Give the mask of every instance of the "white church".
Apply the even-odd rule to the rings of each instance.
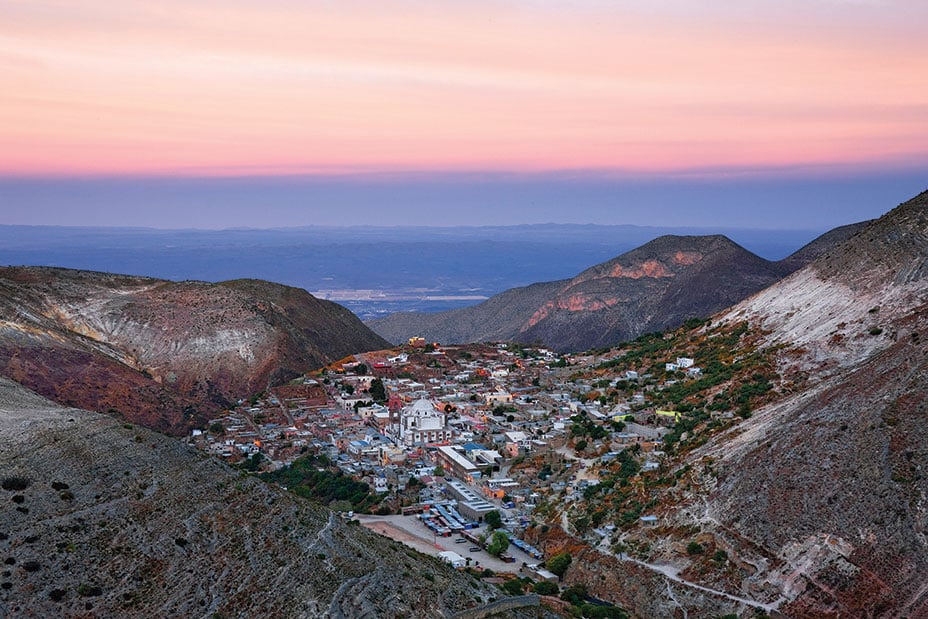
[[[410,446],[417,444],[443,442],[452,439],[452,430],[446,426],[446,414],[436,409],[432,402],[427,399],[420,399],[403,408],[400,414],[400,420],[398,437],[399,441],[405,445]]]

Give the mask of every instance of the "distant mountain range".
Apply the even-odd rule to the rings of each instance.
[[[416,335],[444,343],[456,343],[503,340],[543,344],[562,351],[574,351],[613,345],[645,333],[678,326],[689,318],[709,316],[761,290],[816,258],[861,229],[865,223],[841,227],[825,234],[781,261],[768,261],[746,250],[724,236],[664,236],[606,262],[594,266],[569,279],[535,284],[506,291],[474,306],[440,313],[399,313],[366,322],[372,329],[391,342],[398,343]]]
[[[386,347],[387,343],[364,326],[354,314],[334,303],[315,298],[303,290],[257,280],[237,280],[214,284],[191,281],[180,282],[64,269],[26,267],[0,269],[0,373],[59,403],[87,409],[112,412],[152,428],[171,433],[182,433],[203,421],[203,415],[331,361],[356,352]]]
[[[241,278],[262,279],[302,288],[320,298],[338,301],[363,318],[374,318],[398,311],[438,311],[466,306],[513,287],[570,277],[583,269],[665,234],[706,234],[694,228],[547,224],[543,225],[467,227],[309,227],[288,229],[172,230],[89,227],[0,226],[0,264],[59,267],[147,276],[175,281],[196,280],[215,282]],[[773,259],[782,258],[815,236],[815,232],[799,230],[746,230],[715,228],[711,232],[723,233],[762,256]]]

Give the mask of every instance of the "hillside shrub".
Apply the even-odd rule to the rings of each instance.
[[[502,586],[503,590],[507,592],[509,595],[516,596],[523,594],[523,587],[522,583],[518,578],[514,578],[506,581]]]
[[[687,546],[686,550],[688,555],[698,555],[704,553],[704,547],[696,541],[691,541]]]
[[[20,491],[24,490],[29,486],[30,482],[28,478],[16,476],[12,476],[10,477],[5,477],[0,483],[0,487],[7,491]]]
[[[542,581],[534,584],[533,587],[533,592],[540,595],[557,595],[559,591],[558,585],[554,583],[546,581]]]
[[[566,552],[555,555],[546,561],[546,565],[547,569],[559,577],[562,578],[572,562],[572,556]]]

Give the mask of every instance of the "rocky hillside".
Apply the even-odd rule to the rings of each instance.
[[[847,226],[824,235],[784,261],[771,262],[754,255],[723,236],[663,236],[609,261],[595,266],[568,280],[537,284],[504,292],[476,306],[434,314],[399,313],[368,323],[374,330],[392,342],[399,342],[416,335],[447,343],[481,341],[509,340],[527,343],[540,342],[559,350],[573,351],[613,345],[645,333],[678,326],[688,318],[705,317],[732,305],[770,285],[813,259],[856,231],[855,227]]]
[[[706,517],[719,523],[722,538],[726,527],[740,538],[734,545],[744,550],[746,540],[767,552],[776,567],[754,577],[776,587],[784,599],[783,611],[792,616],[928,616],[928,509],[924,504],[928,489],[928,361],[924,339],[928,333],[928,191],[898,207],[795,275],[730,310],[721,320],[746,318],[756,328],[768,331],[767,344],[782,348],[780,373],[802,389],[748,419],[736,432],[711,441],[697,456],[716,458],[718,475],[708,496]]]
[[[501,596],[500,591],[450,569],[444,564],[342,520],[329,511],[238,472],[168,437],[95,413],[60,407],[5,379],[0,379],[0,556],[0,616],[221,617],[443,617]]]
[[[777,266],[749,252],[723,236],[700,237],[661,237],[615,259],[582,272],[534,312],[520,330],[519,338],[523,341],[542,341],[562,350],[578,350],[611,345],[646,333],[677,326],[689,318],[706,316],[732,304],[778,280],[783,275]]]
[[[240,280],[213,284],[202,282],[178,282],[63,269],[28,267],[0,269],[0,373],[58,402],[93,410],[114,412],[160,431],[183,432],[204,413],[351,353],[385,347],[387,343],[367,329],[352,313],[336,304],[314,298],[303,290],[262,281]]]
[[[415,336],[421,336],[431,341],[446,343],[467,343],[497,341],[517,341],[522,327],[533,311],[555,296],[570,280],[545,282],[508,290],[496,295],[477,305],[444,312],[430,313],[400,312],[365,323],[389,341],[399,344]]]
[[[792,275],[688,332],[684,328],[657,341],[698,358],[706,367],[706,378],[689,384],[675,410],[684,411],[661,445],[666,454],[659,469],[589,493],[548,522],[557,533],[538,542],[584,554],[583,568],[569,571],[566,580],[586,583],[594,593],[648,615],[657,596],[699,618],[733,611],[749,617],[759,610],[788,617],[928,617],[928,470],[928,245],[928,191],[873,222]],[[581,516],[616,525],[616,536],[595,550],[563,533],[578,533]],[[641,512],[656,515],[657,525],[649,528],[637,521]],[[643,586],[667,591],[666,595],[637,598]],[[739,392],[749,406],[732,415]],[[652,364],[668,354],[664,352],[639,363]],[[719,384],[713,378],[727,373],[733,380]],[[711,599],[692,599],[711,592]],[[682,586],[690,598],[677,593]]]
[[[838,227],[815,239],[778,263],[790,273],[799,269],[825,254],[833,248],[847,240],[868,226],[872,221],[865,221]]]

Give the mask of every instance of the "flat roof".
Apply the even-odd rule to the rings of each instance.
[[[439,446],[438,450],[449,457],[454,463],[466,470],[477,470],[479,467],[450,446]]]

